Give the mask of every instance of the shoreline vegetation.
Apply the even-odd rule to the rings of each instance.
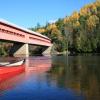
[[[79,12],[75,11],[73,12],[71,16],[66,16],[65,18],[61,18],[56,21],[56,22],[51,24],[49,23],[48,23],[44,26],[40,26],[38,23],[37,26],[34,28],[29,28],[32,30],[40,33],[44,35],[49,37],[54,45],[54,47],[57,52],[61,52],[68,51],[73,54],[74,53],[100,53],[100,2],[99,0],[95,0],[97,1],[90,4],[88,4],[81,8]],[[67,7],[66,8],[67,10]]]
[[[56,22],[51,24],[49,23],[48,23],[44,26],[40,26],[38,23],[37,26],[34,28],[29,28],[30,30],[38,32],[48,37],[52,40],[53,45],[53,49],[57,52],[55,53],[59,55],[62,54],[74,54],[95,53],[100,53],[100,1],[98,0],[96,0],[96,1],[90,4],[88,4],[81,8],[79,12],[75,11],[73,12],[71,16],[67,16],[64,18],[59,18]],[[2,55],[6,56],[8,54],[9,50],[8,50],[11,46],[11,42],[10,44],[6,42],[7,43],[1,42],[0,43],[0,55]],[[52,54],[54,53],[52,52],[51,52]],[[66,8],[67,10],[67,7]]]

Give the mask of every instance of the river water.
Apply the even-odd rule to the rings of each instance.
[[[82,56],[58,56],[46,57],[42,56],[34,57],[30,57],[26,59],[25,70],[24,72],[9,77],[5,80],[0,82],[0,100],[100,100],[100,56],[94,55],[86,55]]]

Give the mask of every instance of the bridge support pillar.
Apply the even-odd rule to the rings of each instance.
[[[14,43],[14,44],[11,49],[9,53],[10,56],[21,57],[29,57],[29,45],[28,44]]]
[[[52,54],[53,44],[49,47],[45,48],[45,50],[41,53],[44,55],[51,55]]]

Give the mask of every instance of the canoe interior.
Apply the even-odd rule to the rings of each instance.
[[[24,60],[13,62],[0,62],[0,67],[4,67],[3,66],[5,67],[8,66],[9,67],[13,66],[17,66],[21,65],[25,63],[25,59],[22,59]]]

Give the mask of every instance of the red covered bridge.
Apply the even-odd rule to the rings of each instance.
[[[49,47],[52,45],[51,42],[51,40],[47,37],[43,35],[42,35],[39,33],[31,31],[27,29],[22,28],[14,24],[13,24],[1,19],[0,22],[0,40],[4,40],[9,41],[14,43],[13,48],[11,52],[13,52],[14,55],[20,55],[18,54],[28,56],[29,54],[28,46],[29,44],[42,46]]]

